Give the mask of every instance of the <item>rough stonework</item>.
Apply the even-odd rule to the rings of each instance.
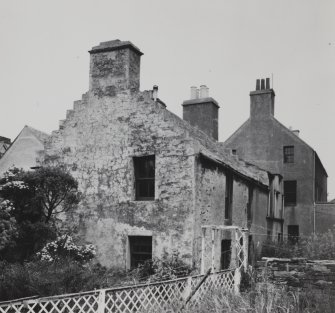
[[[248,227],[247,207],[249,201],[251,207],[263,208],[266,217],[268,207],[268,195],[272,182],[267,172],[244,162],[233,156],[225,154],[220,145],[201,131],[167,110],[165,105],[158,99],[153,99],[152,91],[139,91],[139,69],[141,52],[129,42],[114,41],[101,44],[91,50],[90,89],[79,101],[75,101],[73,109],[68,111],[66,119],[60,122],[59,130],[53,132],[45,146],[45,153],[40,156],[40,163],[46,165],[63,164],[79,182],[79,188],[82,193],[82,200],[77,210],[66,216],[66,223],[74,230],[78,230],[78,237],[97,246],[98,259],[103,265],[129,268],[131,265],[130,236],[152,236],[152,255],[158,257],[165,251],[169,253],[176,249],[186,262],[199,268],[201,251],[201,224],[223,225],[227,223],[244,227]],[[154,185],[154,198],[146,201],[136,200],[135,170],[134,157],[154,156],[155,162]],[[227,173],[233,178],[232,213],[229,220],[225,220],[226,201],[225,187]],[[253,200],[249,198],[249,190],[252,186]],[[266,228],[266,218],[260,222]],[[258,193],[267,195],[259,198]]]
[[[335,288],[335,262],[332,260],[309,260],[301,258],[292,259],[262,258],[265,260],[257,263],[257,272],[258,280],[264,282],[264,281],[273,283],[277,285],[284,286],[291,288],[331,288],[334,292]]]

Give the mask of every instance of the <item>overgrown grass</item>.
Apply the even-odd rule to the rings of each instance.
[[[326,259],[335,259],[335,227],[331,229],[324,233],[308,236],[302,236],[298,238],[295,243],[285,242],[277,243],[279,242],[268,241],[263,244],[261,256],[264,257],[274,257],[289,258],[300,257],[317,260]]]
[[[189,308],[185,313],[216,313],[220,312],[239,313],[268,313],[272,312],[299,313],[331,313],[335,312],[335,296],[331,290],[317,290],[313,289],[301,291],[288,291],[283,288],[277,288],[273,285],[268,285],[252,292],[251,291],[237,295],[227,292],[221,291],[217,291],[211,294],[207,295],[199,306]]]

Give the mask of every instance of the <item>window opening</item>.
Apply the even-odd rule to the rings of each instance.
[[[155,194],[155,157],[153,154],[152,156],[134,157],[135,177],[135,188],[136,200],[154,200]]]
[[[296,205],[297,195],[297,181],[284,181],[284,190],[285,202],[285,206]]]
[[[285,146],[283,147],[284,163],[294,163],[294,146]]]
[[[288,225],[288,241],[293,244],[297,242],[299,239],[299,225]]]
[[[228,269],[230,265],[231,255],[231,240],[229,239],[225,239],[221,241],[221,270]]]
[[[230,220],[231,218],[232,205],[233,191],[233,175],[230,173],[226,173],[226,181],[225,200],[225,219],[226,219]]]
[[[152,236],[129,236],[129,240],[130,262],[130,268],[134,268],[138,267],[138,265],[142,264],[146,261],[152,259]]]

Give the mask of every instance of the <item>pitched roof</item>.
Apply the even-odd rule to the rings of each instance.
[[[3,156],[5,155],[7,151],[9,151],[16,141],[24,131],[27,131],[34,135],[35,138],[39,140],[43,145],[45,141],[50,135],[42,131],[36,129],[30,126],[26,125],[23,128],[16,137],[7,148],[5,154],[4,152]]]
[[[198,147],[198,153],[210,158],[215,161],[219,163],[224,164],[236,172],[241,174],[241,176],[248,177],[258,183],[268,186],[269,184],[268,172],[262,169],[255,165],[246,162],[238,158],[227,153],[221,143],[214,140],[205,133],[198,128],[193,126],[188,122],[182,119],[173,113],[168,110],[164,108],[164,114],[168,115],[166,118],[173,119],[176,124],[183,129],[188,132],[191,137],[199,142],[201,146]]]
[[[295,140],[299,141],[313,151],[318,159],[319,159],[321,165],[326,175],[328,176],[328,175],[316,151],[308,144],[302,139],[298,136],[294,134],[291,130],[284,125],[274,117],[270,115],[270,119],[280,127],[290,136]],[[229,142],[232,139],[236,136],[246,127],[250,124],[250,118],[248,118],[237,130],[222,143],[222,146],[225,147]]]

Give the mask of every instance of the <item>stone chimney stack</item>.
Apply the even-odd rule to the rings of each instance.
[[[264,119],[270,116],[274,116],[274,103],[275,95],[274,91],[270,86],[270,78],[264,79],[256,79],[256,90],[250,92],[250,119],[255,120]]]
[[[183,107],[183,119],[188,122],[193,126],[197,127],[204,132],[214,140],[218,140],[218,114],[219,106],[217,102],[213,98],[209,97],[209,88],[204,85],[201,85],[199,90],[197,87],[191,87],[191,100],[185,100],[182,105]]]
[[[120,92],[126,91],[135,92],[139,91],[140,81],[140,58],[143,53],[134,45],[128,41],[112,40],[114,41],[103,42],[96,46],[90,51],[90,74],[89,89],[94,95],[99,97],[110,96],[114,96]]]

